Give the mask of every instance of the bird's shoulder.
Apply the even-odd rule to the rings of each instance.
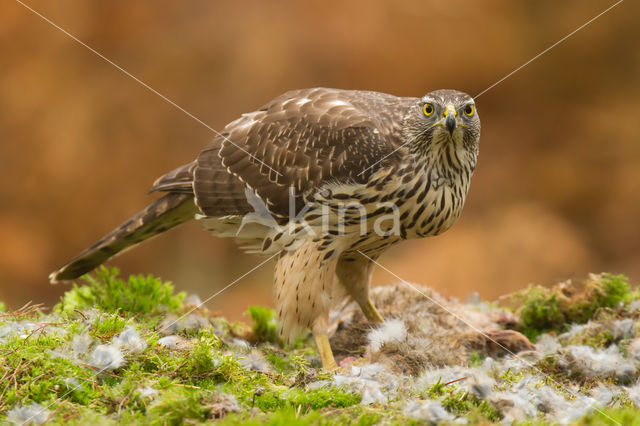
[[[383,132],[391,132],[394,127],[399,127],[409,107],[416,102],[418,98],[400,97],[375,91],[349,90],[320,87],[304,89],[292,90],[275,97],[252,113],[242,115],[258,123],[278,123],[285,126],[294,122],[301,122],[305,124],[338,131],[348,127],[374,127]],[[226,126],[231,132],[237,124],[247,124],[242,118]]]

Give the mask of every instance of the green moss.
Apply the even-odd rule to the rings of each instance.
[[[293,398],[289,401],[294,404],[303,405],[315,410],[328,407],[341,408],[352,406],[361,403],[361,396],[350,392],[335,388],[321,388],[310,392],[306,392],[302,390]]]
[[[305,411],[292,407],[288,407],[273,413],[249,417],[245,415],[231,415],[218,423],[222,425],[234,425],[238,424],[247,425],[273,425],[277,426],[300,425],[316,425],[323,426],[327,425],[362,426],[368,426],[380,423],[382,419],[385,419],[387,424],[396,425],[404,424],[404,422],[394,421],[391,416],[384,416],[379,412],[369,409],[358,407],[346,410],[332,410],[327,414],[315,411]]]
[[[440,397],[444,395],[445,389],[446,387],[444,382],[440,379],[438,379],[438,381],[429,388],[426,394],[429,398],[430,399],[439,399]]]
[[[253,323],[253,340],[257,342],[268,342],[277,343],[279,339],[277,329],[275,318],[275,312],[271,309],[259,306],[250,306],[248,311]]]
[[[435,384],[431,385],[425,393],[420,395],[429,399],[438,400],[447,411],[457,416],[464,416],[472,423],[498,422],[501,418],[500,413],[490,404],[483,400],[479,399],[465,391],[459,390],[457,384],[447,384],[439,379]]]
[[[242,424],[247,426],[260,425],[280,426],[297,425],[303,426],[306,425],[316,425],[323,424],[321,413],[313,412],[308,414],[302,415],[293,407],[289,407],[267,416],[262,416],[251,418],[247,418],[246,416],[238,415],[230,416],[219,423],[222,425],[231,425]]]
[[[216,357],[218,351],[214,351],[218,348],[220,342],[218,338],[207,330],[207,331],[200,331],[200,337],[191,353],[191,364],[195,373],[198,374],[212,371],[216,367],[216,363],[219,362]]]
[[[482,355],[478,352],[477,351],[473,351],[470,356],[469,361],[469,367],[478,367],[482,365],[484,361],[484,359]]]
[[[567,344],[578,345],[588,345],[597,348],[605,348],[615,341],[614,337],[609,330],[603,328],[602,324],[595,324],[583,332],[578,334],[566,342]]]
[[[566,317],[560,307],[559,295],[552,293],[549,289],[538,286],[530,286],[523,295],[522,305],[518,312],[522,326],[522,332],[531,340],[535,340],[539,334],[563,328],[566,324]]]
[[[163,392],[157,400],[148,407],[146,419],[150,425],[177,425],[186,423],[201,422],[205,420],[209,411],[202,403],[203,396],[203,391],[185,388],[175,387],[172,390]]]
[[[588,281],[588,292],[590,297],[583,300],[579,300],[575,303],[568,304],[566,316],[568,321],[572,323],[585,323],[592,318],[598,309],[607,308],[615,308],[621,303],[631,296],[631,287],[626,276],[622,275],[602,274],[596,278]]]
[[[118,277],[118,268],[107,268],[102,266],[96,272],[94,276],[88,274],[81,277],[87,285],[81,286],[74,285],[72,289],[64,294],[60,303],[54,307],[54,312],[69,314],[73,314],[75,310],[81,310],[93,307],[109,312],[119,311],[125,314],[141,314],[158,313],[164,311],[175,311],[181,308],[185,293],[174,294],[174,289],[172,284],[168,282],[163,282],[158,278],[152,276],[132,275],[125,281]]]
[[[286,373],[291,371],[291,364],[288,356],[287,355],[268,347],[263,350],[265,357],[276,370],[280,373]]]
[[[519,382],[525,377],[525,373],[522,371],[515,373],[509,368],[498,375],[494,376],[497,382],[495,390],[499,392],[508,391],[513,388],[513,386]]]
[[[85,277],[86,285],[76,286],[64,295],[53,315],[31,310],[0,315],[0,327],[13,331],[16,325],[30,325],[26,332],[9,333],[0,340],[0,423],[12,407],[33,402],[41,403],[54,414],[48,424],[198,424],[219,421],[220,411],[215,408],[216,395],[227,392],[235,397],[241,410],[221,420],[222,424],[268,424],[359,425],[420,423],[404,418],[403,411],[408,396],[436,399],[452,414],[466,418],[471,423],[500,422],[500,414],[492,405],[469,394],[456,383],[446,384],[440,381],[427,388],[399,388],[397,395],[382,403],[362,407],[361,396],[347,389],[331,386],[333,374],[314,368],[318,355],[314,344],[307,337],[283,348],[277,338],[273,310],[254,306],[249,309],[252,325],[230,323],[220,318],[210,318],[211,326],[179,334],[185,339],[176,349],[157,344],[161,336],[158,324],[170,312],[181,314],[183,294],[174,295],[172,285],[151,277],[136,276],[121,280],[116,270],[103,268],[93,277]],[[581,319],[567,303],[588,303],[587,316],[618,318],[621,310],[613,311],[619,304],[638,298],[622,276],[602,275],[586,286],[582,299],[561,290],[535,290],[527,295],[523,308],[529,329],[538,332],[545,327],[560,331],[564,326],[555,315],[561,315],[564,321]],[[109,342],[126,327],[134,327],[149,345],[142,353],[124,353],[126,364],[117,369],[99,373],[89,365],[89,354],[95,345]],[[257,343],[251,350],[262,354],[271,365],[264,371],[255,371],[241,365],[243,352],[228,342],[237,337],[248,338]],[[570,378],[557,362],[557,357],[549,356],[538,362],[537,366],[561,383],[579,384],[586,392],[598,383]],[[628,399],[620,397],[607,412],[625,425],[638,414]],[[94,339],[86,354],[73,353],[73,336],[87,332]],[[605,329],[595,329],[594,333],[580,337],[585,343],[605,346],[611,337]],[[509,388],[523,377],[508,370],[498,378],[499,387]],[[469,357],[469,365],[474,368],[482,364],[483,356],[476,351]],[[141,397],[141,387],[158,391],[157,397]],[[580,424],[598,424],[599,417],[594,413]],[[323,380],[325,385],[314,388],[307,385]]]
[[[618,424],[628,426],[640,426],[640,407],[626,407],[622,408],[604,408],[586,415],[586,416],[573,424],[576,426],[585,426],[609,424]]]
[[[117,313],[110,314],[99,314],[94,320],[92,324],[91,331],[92,335],[105,341],[110,339],[115,335],[120,333],[125,327],[128,322]]]
[[[593,318],[600,310],[617,308],[621,303],[637,299],[640,295],[637,289],[633,292],[626,276],[603,273],[598,275],[593,275],[580,286],[571,286],[563,283],[551,288],[530,285],[528,289],[516,294],[515,299],[520,303],[517,309],[521,322],[521,330],[529,339],[534,340],[541,334],[547,332],[562,332],[567,330],[570,325],[575,323],[582,324]]]
[[[28,340],[16,335],[2,345],[3,355],[0,361],[0,376],[7,378],[1,389],[3,405],[10,406],[21,401],[34,401],[45,405],[59,397],[64,396],[72,401],[82,403],[89,403],[95,399],[98,392],[90,386],[93,379],[93,370],[87,367],[79,365],[66,358],[57,355],[60,347],[65,344],[66,340],[64,336],[51,333],[46,335],[39,333],[31,335]]]
[[[502,418],[498,410],[486,401],[480,399],[466,392],[452,390],[444,394],[446,395],[440,401],[444,408],[451,413],[457,416],[463,416],[473,423],[480,423],[488,421],[497,422]]]

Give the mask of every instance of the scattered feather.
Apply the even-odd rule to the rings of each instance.
[[[383,365],[374,363],[361,366],[352,366],[345,374],[335,374],[331,380],[323,380],[311,383],[307,387],[307,389],[316,389],[322,387],[335,387],[347,389],[362,396],[361,405],[368,405],[376,403],[386,403],[397,394],[398,385],[401,379],[396,375],[389,372]]]
[[[203,316],[196,313],[192,313],[181,319],[178,323],[178,330],[198,330],[202,328],[207,327],[210,325],[208,320]]]
[[[640,362],[640,337],[631,341],[628,347],[628,350],[629,354],[635,361]]]
[[[543,355],[547,355],[549,354],[556,353],[562,346],[558,341],[558,339],[552,335],[547,333],[540,337],[535,345],[537,350]]]
[[[179,336],[173,335],[169,335],[171,336],[166,336],[159,339],[158,342],[159,345],[172,349],[176,349],[182,341],[183,339]]]
[[[125,360],[121,351],[116,345],[100,345],[95,348],[91,354],[89,364],[101,371],[117,369],[125,364]]]
[[[625,339],[633,336],[634,334],[635,323],[633,319],[629,318],[613,321],[609,327],[613,338],[615,340]]]
[[[42,424],[46,422],[50,415],[50,411],[38,403],[33,403],[29,405],[16,407],[10,410],[7,414],[7,421],[18,425],[35,424]]]
[[[262,353],[256,349],[252,349],[250,352],[239,359],[240,364],[244,367],[256,371],[265,372],[270,371],[269,364]]]
[[[404,322],[401,320],[394,319],[392,320],[386,321],[368,333],[369,343],[372,351],[375,352],[379,351],[385,344],[392,343],[400,343],[406,340],[407,332]]]
[[[408,417],[417,420],[421,420],[431,425],[436,425],[442,422],[453,422],[456,418],[444,408],[439,401],[411,401],[404,407],[404,414]]]
[[[145,387],[138,388],[136,391],[141,398],[146,398],[153,399],[158,396],[159,392],[155,389],[149,386],[145,386]]]
[[[634,312],[640,310],[640,299],[639,299],[631,301],[628,305],[626,309],[630,312]]]
[[[0,336],[3,340],[17,336],[24,339],[29,336],[32,331],[36,329],[37,325],[30,321],[12,321],[0,326]]]
[[[146,349],[147,345],[146,341],[140,337],[136,330],[130,327],[119,333],[121,334],[113,339],[113,345],[117,347],[121,348],[128,352],[133,353],[138,353],[142,352]]]
[[[495,407],[503,414],[503,423],[507,424],[511,424],[515,422],[522,422],[528,417],[534,417],[537,413],[537,408],[532,402],[533,399],[526,389],[521,389],[520,391],[512,392],[514,391],[508,392],[504,391],[493,394],[490,400]]]
[[[183,303],[184,303],[185,306],[194,307],[199,307],[203,304],[200,297],[196,294],[189,294],[185,299]]]
[[[461,384],[462,388],[467,390],[470,394],[475,396],[480,399],[484,399],[488,398],[491,394],[493,390],[496,385],[496,381],[490,377],[485,374],[473,373],[468,376]]]
[[[93,339],[88,333],[84,332],[79,334],[74,335],[71,342],[71,350],[74,357],[78,357],[86,355],[91,344]]]
[[[607,348],[603,350],[594,349],[593,347],[584,345],[566,347],[565,360],[569,369],[588,377],[612,376],[621,379],[629,378],[635,371],[635,366],[630,362],[624,359],[619,350],[617,345],[611,345]]]
[[[638,380],[638,381],[635,385],[631,387],[626,389],[627,394],[629,398],[636,406],[640,407],[640,380]]]
[[[209,401],[207,405],[209,409],[209,416],[215,419],[219,419],[224,417],[230,413],[237,412],[241,411],[240,407],[235,396],[231,394],[220,392],[215,392],[211,397],[210,403]]]
[[[233,338],[228,341],[229,346],[234,346],[241,349],[246,351],[250,350],[251,346],[249,342],[245,340],[237,338]]]
[[[64,378],[63,381],[65,385],[68,389],[75,389],[79,387],[81,385],[80,384],[76,378],[72,377],[66,377],[68,378]]]

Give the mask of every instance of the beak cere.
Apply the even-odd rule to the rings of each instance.
[[[446,115],[445,126],[451,136],[457,124],[454,114],[450,113]]]

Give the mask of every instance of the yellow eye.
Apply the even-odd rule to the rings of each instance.
[[[472,116],[474,112],[474,108],[473,105],[467,105],[464,109],[464,113],[468,116]]]
[[[425,115],[425,116],[429,116],[433,114],[434,110],[434,108],[432,104],[430,103],[424,104],[423,111]]]

